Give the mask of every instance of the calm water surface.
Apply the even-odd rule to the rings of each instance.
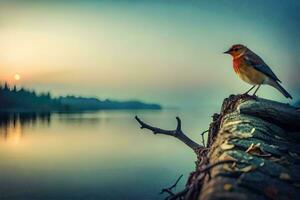
[[[67,199],[143,199],[148,200],[161,199],[165,197],[158,194],[163,187],[171,185],[181,173],[185,175],[176,189],[182,189],[188,175],[194,168],[195,157],[192,151],[175,139],[164,135],[154,135],[148,131],[140,129],[133,117],[137,114],[146,121],[165,128],[173,129],[176,125],[175,116],[179,115],[183,122],[183,130],[200,143],[200,132],[206,129],[211,119],[212,110],[204,108],[201,112],[176,110],[150,111],[109,111],[75,114],[46,114],[41,116],[24,114],[17,116],[8,116],[1,115],[0,122],[0,199],[51,199],[56,200]]]

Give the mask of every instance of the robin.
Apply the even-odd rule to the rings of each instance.
[[[258,86],[253,95],[254,96],[262,84],[266,84],[271,86],[275,88],[281,92],[286,98],[292,98],[292,96],[280,85],[281,81],[279,79],[265,62],[257,55],[252,51],[245,46],[240,44],[236,44],[231,47],[228,51],[224,52],[226,54],[230,54],[233,58],[233,66],[234,70],[240,79],[252,85],[254,85],[244,94],[247,94],[253,89]]]

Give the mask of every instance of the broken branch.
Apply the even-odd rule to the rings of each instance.
[[[177,122],[177,126],[175,130],[167,130],[155,127],[145,123],[141,119],[136,116],[134,117],[141,126],[140,128],[143,129],[147,129],[153,132],[153,134],[162,134],[171,136],[175,137],[184,143],[188,146],[195,151],[196,149],[201,148],[205,148],[201,145],[200,145],[192,140],[182,132],[181,127],[181,121],[179,117],[176,117]]]

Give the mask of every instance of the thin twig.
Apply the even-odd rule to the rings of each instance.
[[[183,175],[184,174],[180,175],[178,179],[176,180],[174,184],[167,188],[163,188],[160,193],[160,194],[167,193],[171,196],[175,195],[174,194],[172,191],[177,185],[180,180],[183,176]]]
[[[183,176],[183,174],[181,174],[181,175],[171,187],[168,188],[171,190],[176,187],[178,183]]]

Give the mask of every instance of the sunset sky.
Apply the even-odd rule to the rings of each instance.
[[[0,82],[6,81],[41,91],[49,91],[54,95],[72,94],[117,99],[137,99],[160,103],[167,106],[192,107],[202,104],[220,104],[223,98],[233,93],[241,93],[251,87],[239,80],[233,71],[230,57],[221,53],[236,43],[242,43],[260,55],[270,66],[282,81],[284,86],[296,99],[300,99],[300,46],[299,42],[300,28],[300,4],[298,0],[283,1],[265,0],[237,1],[222,0],[213,2],[206,1],[77,1],[0,1]],[[265,86],[257,95],[287,102],[275,89]],[[17,73],[21,77],[18,81],[14,78]]]

